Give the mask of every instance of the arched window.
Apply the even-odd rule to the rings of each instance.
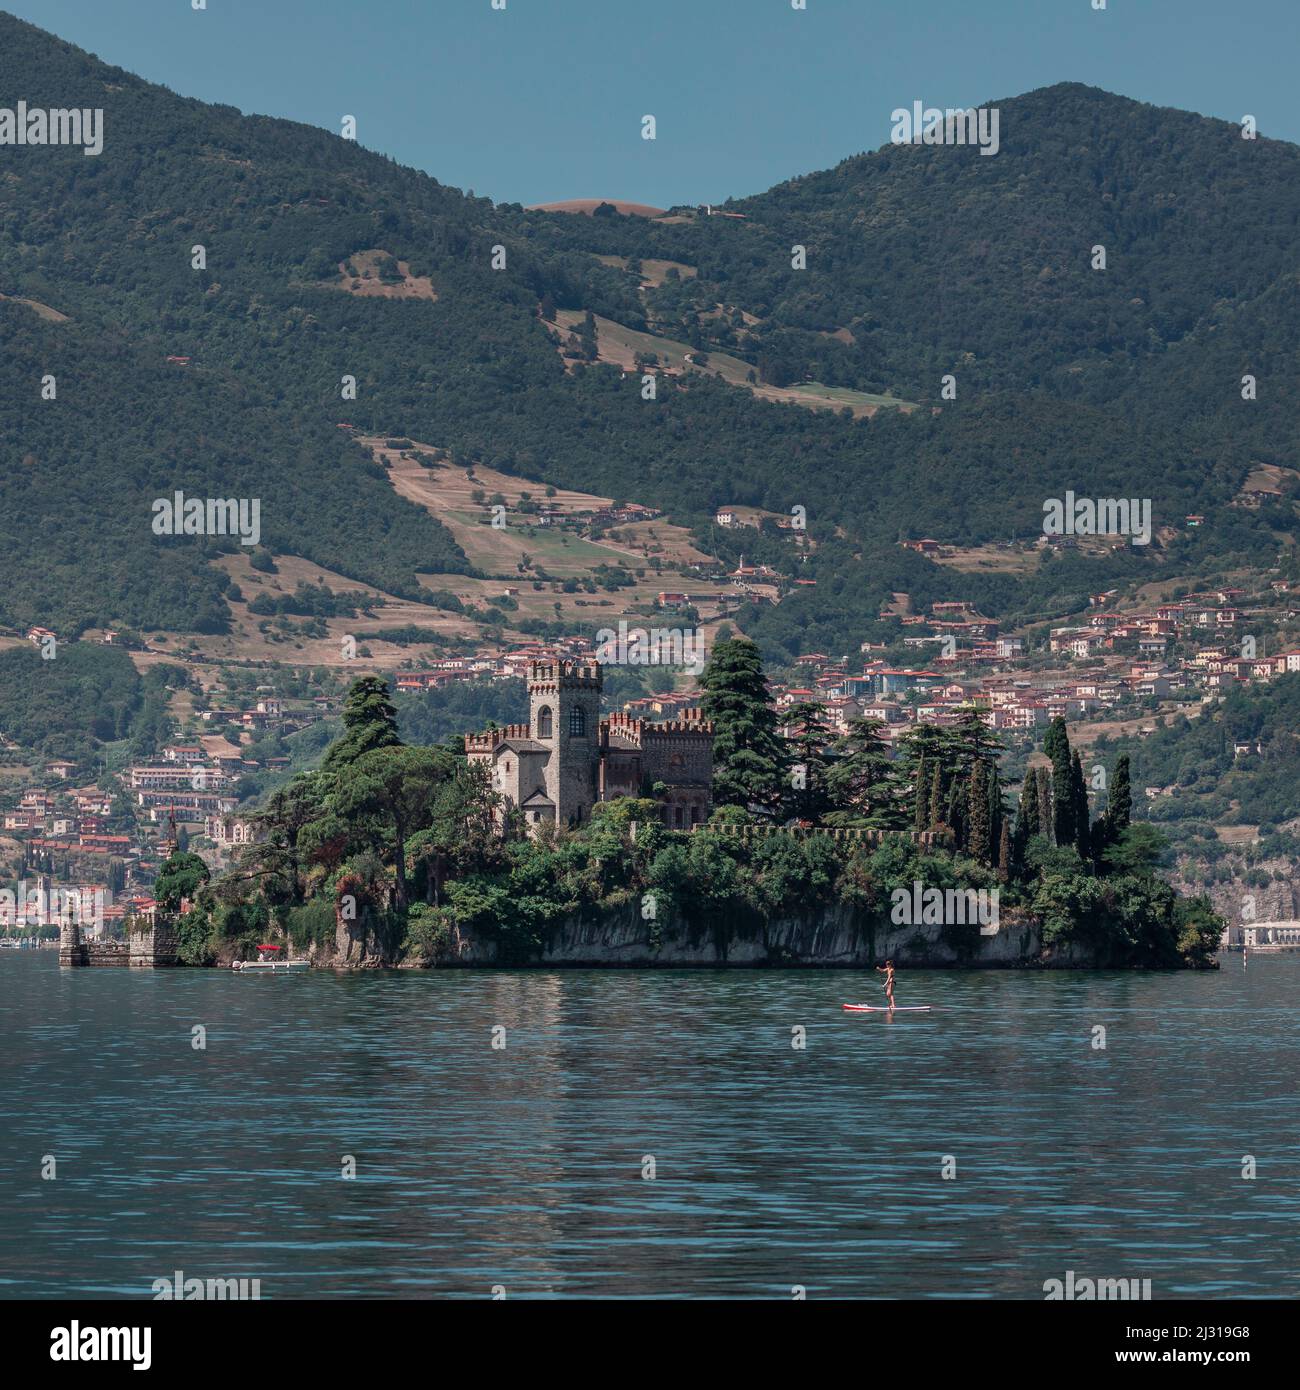
[[[574,737],[586,737],[586,722],[585,709],[580,706],[576,706],[570,710],[569,721],[569,736]]]
[[[548,739],[552,737],[553,731],[553,719],[550,707],[544,706],[538,711],[537,722],[537,738],[542,739]]]

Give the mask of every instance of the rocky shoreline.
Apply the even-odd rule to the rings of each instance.
[[[847,906],[801,915],[780,916],[758,924],[740,924],[725,930],[701,928],[675,916],[659,922],[644,921],[634,903],[613,910],[573,914],[544,931],[540,951],[523,960],[504,943],[473,932],[455,931],[444,949],[434,954],[400,957],[354,921],[339,921],[333,950],[313,952],[312,965],[344,971],[371,969],[746,968],[816,968],[869,969],[889,958],[908,968],[1021,969],[1125,969],[1103,948],[1076,941],[1044,945],[1041,922],[1009,912],[993,934],[982,935],[977,924],[899,925],[864,916]]]

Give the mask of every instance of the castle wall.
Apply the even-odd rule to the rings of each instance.
[[[83,941],[80,926],[74,923],[65,923],[60,927],[59,950],[60,967],[95,968],[118,967],[152,968],[177,964],[179,940],[176,930],[167,922],[152,922],[143,928],[132,931],[127,941],[103,940]]]

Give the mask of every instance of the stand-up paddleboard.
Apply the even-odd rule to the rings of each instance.
[[[847,1011],[856,1012],[882,1012],[931,1011],[934,1006],[871,1006],[863,1004],[843,1004],[842,1008]]]

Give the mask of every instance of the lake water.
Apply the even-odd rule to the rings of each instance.
[[[837,971],[425,972],[240,976],[224,970],[59,970],[54,952],[0,954],[0,1296],[148,1297],[158,1277],[260,1278],[262,1298],[476,1296],[676,1297],[838,1297],[1041,1298],[1047,1278],[1150,1278],[1154,1297],[1300,1295],[1300,1042],[1295,1021],[1300,955],[1225,957],[1221,972],[1164,974],[913,971],[901,975],[897,1002],[935,1004],[935,1013],[848,1016],[841,1001],[879,1002],[879,979]],[[41,1180],[43,1155],[55,1156],[57,1178]],[[1245,1154],[1256,1157],[1258,1177],[1242,1180]],[[196,1024],[206,1029],[206,1049],[191,1046]]]

